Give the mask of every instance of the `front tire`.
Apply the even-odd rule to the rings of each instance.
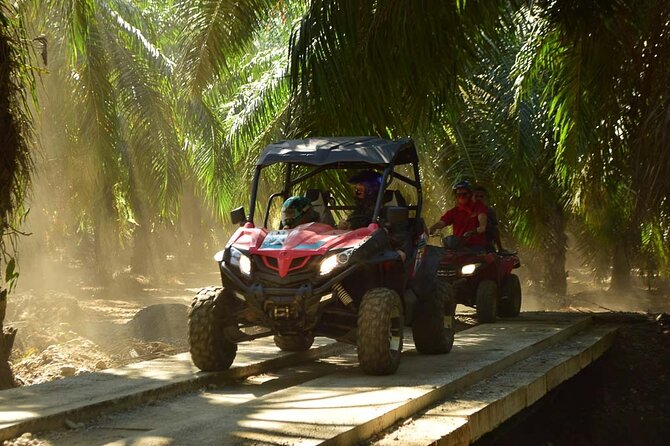
[[[418,304],[415,317],[412,326],[413,336],[416,348],[420,353],[429,354],[434,354],[447,353],[452,349],[454,341],[455,309],[455,304],[453,300],[453,295],[450,284],[438,281],[435,287],[435,294],[428,299]]]
[[[519,315],[522,301],[522,294],[520,282],[518,276],[514,274],[511,274],[505,278],[502,285],[502,290],[499,311],[500,316],[507,317],[515,317]]]
[[[497,284],[491,280],[484,280],[478,285],[476,295],[476,309],[478,321],[481,323],[492,323],[496,321],[497,315]]]
[[[365,293],[359,307],[357,327],[357,347],[359,363],[364,372],[371,375],[387,375],[395,372],[399,366],[403,340],[404,316],[400,297],[395,291],[385,288],[374,288]]]
[[[275,335],[274,338],[275,345],[283,351],[296,352],[309,350],[314,342],[314,336],[308,333],[307,334],[293,335]]]
[[[224,290],[220,287],[209,287],[201,290],[194,298],[188,315],[189,325],[189,342],[192,361],[198,368],[204,371],[220,371],[228,369],[231,365],[236,355],[237,345],[229,341],[224,337],[225,317],[223,307],[225,296]]]

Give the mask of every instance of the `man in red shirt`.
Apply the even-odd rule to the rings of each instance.
[[[454,189],[456,197],[456,206],[445,213],[438,221],[430,227],[430,232],[433,233],[449,225],[453,225],[453,234],[459,237],[463,237],[465,246],[486,248],[486,238],[485,234],[487,222],[487,208],[480,202],[474,202],[472,199],[472,189],[468,181],[462,181],[455,185]]]

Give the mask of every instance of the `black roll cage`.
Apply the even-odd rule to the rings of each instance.
[[[418,161],[409,163],[405,162],[398,164],[392,163],[380,166],[375,164],[337,162],[337,163],[316,166],[310,171],[293,178],[292,174],[294,166],[311,166],[307,164],[285,162],[285,168],[283,189],[279,192],[272,193],[268,198],[268,205],[265,212],[263,227],[267,227],[269,216],[271,201],[278,196],[282,196],[284,200],[291,196],[291,191],[293,187],[326,170],[361,169],[383,168],[382,183],[376,199],[372,222],[379,222],[381,210],[383,206],[384,194],[392,178],[397,179],[415,188],[417,195],[417,204],[406,207],[415,211],[417,216],[421,215],[423,199]],[[257,201],[258,189],[262,171],[267,165],[257,165],[254,173],[249,213],[246,217],[246,222],[253,222]],[[395,166],[412,164],[414,180],[395,171]],[[351,206],[328,206],[334,210],[349,210],[355,208]]]

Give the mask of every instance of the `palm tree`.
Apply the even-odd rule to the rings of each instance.
[[[557,181],[554,163],[556,145],[547,108],[543,106],[539,91],[527,92],[520,98],[514,95],[518,53],[530,32],[526,17],[515,10],[513,4],[491,2],[456,6],[450,3],[356,2],[356,6],[340,2],[314,1],[296,36],[292,50],[292,72],[299,103],[306,109],[299,132],[311,132],[326,128],[338,132],[370,132],[388,136],[430,134],[424,138],[432,143],[423,156],[430,161],[423,167],[443,185],[462,176],[500,187],[490,187],[494,196],[507,200],[506,213],[512,217],[512,229],[521,242],[544,248],[551,260],[544,274],[546,287],[560,293],[566,289],[565,266],[567,212],[561,186]],[[440,166],[441,174],[432,174],[430,166]]]
[[[293,39],[291,49],[291,73],[300,113],[295,133],[373,133],[384,136],[413,134],[430,123],[437,110],[456,109],[460,101],[459,89],[460,81],[467,76],[482,48],[488,48],[511,22],[514,2],[443,2],[390,0],[382,2],[373,0],[355,1],[313,0]]]
[[[143,243],[154,226],[172,220],[176,212],[185,157],[180,149],[170,98],[173,94],[168,77],[173,64],[151,41],[155,41],[155,31],[144,19],[141,10],[128,0],[101,2],[90,0],[53,0],[48,3],[48,14],[35,19],[36,26],[46,34],[53,43],[49,77],[43,96],[44,114],[50,118],[45,120],[43,129],[50,137],[50,160],[56,160],[66,177],[53,179],[68,185],[56,207],[66,203],[78,218],[72,223],[89,232],[96,261],[104,277],[111,273],[110,252],[115,252],[119,241],[134,235],[136,250],[146,252],[146,247]]]
[[[180,16],[186,18],[178,47],[176,78],[180,86],[180,109],[187,111],[181,116],[185,143],[189,149],[189,166],[203,196],[221,219],[227,220],[229,210],[240,203],[248,192],[247,186],[240,188],[238,184],[250,184],[251,167],[261,149],[269,142],[286,133],[284,129],[290,98],[290,90],[286,72],[288,64],[287,50],[290,33],[297,18],[301,17],[305,7],[305,1],[255,1],[242,2],[208,1],[195,4],[184,2],[178,5]]]
[[[15,386],[13,375],[8,362],[16,330],[3,327],[8,293],[13,287],[18,276],[14,255],[14,245],[18,232],[18,224],[24,215],[23,205],[26,192],[29,186],[32,172],[32,159],[30,151],[32,135],[32,129],[30,111],[31,95],[35,87],[30,55],[31,51],[30,42],[27,37],[22,17],[14,3],[2,1],[0,7],[0,96],[0,157],[3,161],[0,171],[0,390]]]
[[[532,62],[528,83],[532,83],[535,77],[551,72],[550,82],[546,84],[545,93],[555,125],[558,144],[556,171],[567,188],[573,191],[569,205],[589,221],[607,218],[596,232],[608,234],[614,287],[628,286],[629,266],[635,251],[643,242],[643,227],[658,220],[658,216],[667,212],[670,183],[667,176],[660,174],[670,168],[669,139],[670,86],[666,83],[670,70],[665,62],[670,54],[670,6],[667,2],[652,0],[633,2],[617,0],[611,2],[583,1],[538,2],[532,13],[538,26],[535,40],[526,55]],[[615,204],[620,207],[608,211]]]
[[[72,115],[53,109],[53,132],[64,144],[63,164],[70,165],[74,190],[63,194],[78,210],[80,227],[89,229],[101,262],[107,233],[115,240],[132,237],[177,219],[181,184],[190,182],[222,218],[245,192],[234,186],[264,143],[271,139],[316,134],[374,133],[383,136],[421,136],[441,147],[439,153],[432,147],[421,156],[452,165],[448,178],[456,169],[510,189],[514,233],[523,243],[554,246],[558,261],[551,274],[561,288],[566,223],[574,214],[585,221],[602,212],[593,203],[612,203],[613,183],[628,185],[634,240],[662,211],[646,212],[646,204],[655,202],[668,215],[667,192],[655,169],[668,163],[663,113],[667,108],[667,87],[660,81],[669,69],[658,62],[668,49],[667,8],[662,2],[648,0],[629,5],[620,0],[599,9],[599,2],[543,1],[527,6],[527,2],[334,1],[204,0],[193,2],[51,0],[48,22],[53,28],[57,62],[52,70],[66,94]],[[302,17],[289,47],[291,60],[287,66],[286,43],[296,18]],[[516,32],[520,14],[531,25],[522,33]],[[540,207],[526,198],[544,197]],[[610,94],[609,85],[617,85],[617,94]],[[154,206],[145,196],[159,197]],[[145,18],[155,20],[157,31]]]
[[[491,60],[497,49],[503,52],[510,42],[500,38],[519,12],[534,26],[525,34],[516,55],[515,90],[519,99],[533,97],[539,106],[529,110],[543,121],[539,147],[543,155],[536,158],[525,174],[505,183],[525,192],[534,190],[524,186],[525,177],[550,179],[551,198],[547,200],[548,212],[537,219],[552,225],[549,240],[561,265],[566,242],[564,230],[570,216],[602,213],[593,203],[616,203],[623,197],[614,184],[624,184],[630,191],[633,230],[630,237],[639,239],[640,228],[660,212],[667,212],[668,182],[659,172],[668,166],[668,93],[666,60],[670,50],[669,4],[654,0],[630,3],[620,0],[604,4],[598,1],[576,2],[565,0],[536,2],[531,5],[490,2],[437,3],[411,2],[339,2],[313,1],[292,45],[292,73],[300,114],[295,134],[331,130],[335,132],[371,132],[383,135],[414,134],[431,123],[450,128],[447,136],[472,150],[478,147],[468,144],[457,130],[460,90],[478,75],[476,60]],[[627,243],[624,249],[610,245],[620,272],[628,269],[621,260],[635,243]],[[511,121],[520,127],[536,118],[526,119],[521,114]],[[565,273],[553,268],[556,283],[565,283]],[[520,148],[523,141],[512,139],[508,149]],[[465,159],[470,163],[476,156],[469,154]],[[490,148],[482,151],[496,157]],[[518,226],[517,235],[524,232],[523,226]],[[452,117],[447,123],[440,116]]]

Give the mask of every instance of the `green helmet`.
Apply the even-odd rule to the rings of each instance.
[[[292,196],[283,203],[281,211],[281,223],[282,227],[293,227],[307,222],[311,214],[312,206],[310,201],[308,198],[301,196]]]

